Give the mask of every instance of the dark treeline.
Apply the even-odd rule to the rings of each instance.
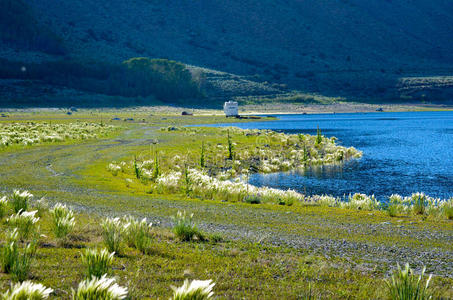
[[[25,64],[18,62],[0,59],[0,78],[7,79],[39,80],[49,84],[63,86],[79,90],[113,96],[134,97],[144,97],[153,96],[159,100],[177,102],[202,96],[199,86],[192,78],[190,71],[181,63],[164,59],[133,58],[120,64],[116,64],[96,62],[82,62],[67,60],[49,62]]]

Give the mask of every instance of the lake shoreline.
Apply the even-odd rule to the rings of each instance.
[[[283,115],[306,114],[325,114],[348,113],[362,113],[381,112],[380,109],[384,112],[399,112],[422,111],[449,111],[453,110],[453,105],[429,104],[378,104],[356,103],[350,103],[342,102],[340,103],[324,105],[310,104],[284,104],[280,103],[272,104],[265,104],[240,106],[241,114],[246,115],[253,115],[274,114]]]
[[[270,114],[274,115],[317,114],[364,113],[379,112],[380,108],[384,112],[400,112],[423,111],[453,111],[453,105],[435,104],[414,104],[408,103],[386,104],[375,104],[348,102],[339,102],[337,103],[324,105],[316,104],[275,103],[269,104],[245,105],[239,105],[239,109],[240,115],[263,115]],[[162,105],[152,105],[148,106],[135,106],[120,108],[105,107],[93,108],[63,107],[59,108],[53,107],[6,108],[0,107],[0,112],[5,115],[12,114],[43,113],[56,114],[66,114],[68,111],[75,115],[82,113],[113,114],[142,114],[165,115],[180,115],[184,111],[191,113],[196,116],[224,116],[224,112],[220,104],[218,108],[208,108]],[[4,116],[3,120],[9,119]]]

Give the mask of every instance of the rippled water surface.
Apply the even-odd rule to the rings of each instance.
[[[284,189],[291,188],[309,194],[329,194],[337,196],[358,192],[375,195],[381,199],[394,193],[405,195],[420,191],[432,196],[445,198],[453,196],[453,112],[419,112],[387,113],[365,113],[314,115],[281,115],[277,121],[245,123],[233,125],[244,128],[270,129],[290,133],[304,133],[315,134],[318,125],[324,135],[337,137],[342,145],[355,147],[363,152],[363,159],[348,162],[341,166],[327,166],[309,170],[303,173],[294,173],[256,174],[250,177],[250,183],[260,186],[264,185]]]

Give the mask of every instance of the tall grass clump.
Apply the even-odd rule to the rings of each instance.
[[[25,247],[21,253],[19,253],[14,264],[13,264],[11,272],[13,280],[21,282],[27,279],[30,269],[32,261],[36,252],[36,243],[28,243]]]
[[[322,142],[322,136],[320,128],[319,130],[319,125],[317,128],[316,144],[316,145],[320,145]]]
[[[8,202],[6,196],[5,196],[1,198],[0,199],[0,220],[6,215],[8,208]]]
[[[187,215],[185,211],[184,212],[178,211],[176,216],[172,217],[174,224],[173,230],[175,234],[180,240],[185,241],[189,241],[193,240],[195,236],[202,237],[196,225],[193,221],[193,214]]]
[[[200,162],[200,166],[202,170],[205,166],[205,151],[204,142],[203,141],[201,147]]]
[[[121,243],[123,239],[124,230],[124,226],[119,218],[107,218],[102,221],[101,225],[103,229],[103,236],[104,242],[107,248],[110,252],[114,252],[118,254],[120,253]]]
[[[370,196],[364,194],[356,193],[351,196],[352,195],[349,195],[348,200],[348,202],[344,202],[340,203],[340,206],[343,207],[351,209],[364,210],[374,210],[379,209],[380,204],[378,200],[377,201],[374,195]]]
[[[160,173],[160,169],[158,153],[157,150],[155,153],[154,166],[152,175],[152,179],[155,180],[159,177]]]
[[[145,253],[149,250],[151,242],[151,234],[150,230],[152,223],[148,224],[146,218],[145,218],[140,221],[137,220],[131,216],[130,216],[125,219],[126,223],[124,226],[126,234],[126,239],[129,246],[135,248],[143,253]]]
[[[28,191],[24,191],[14,190],[13,194],[11,198],[11,204],[13,208],[15,213],[17,213],[22,210],[22,211],[26,211],[27,210],[29,205],[29,201],[33,198],[33,194],[29,193]]]
[[[189,196],[192,190],[191,187],[191,182],[189,174],[189,170],[187,166],[187,164],[185,164],[184,167],[183,179],[184,181],[184,191],[187,196]]]
[[[10,273],[16,261],[19,254],[18,247],[18,231],[16,227],[7,237],[6,242],[2,247],[1,250],[1,260],[2,268],[3,272],[8,273]]]
[[[397,194],[393,194],[389,197],[389,201],[387,209],[389,216],[394,217],[404,212],[406,208],[403,203],[404,201],[403,197]]]
[[[233,145],[229,131],[228,129],[227,131],[227,135],[228,151],[228,158],[229,160],[233,160],[234,154]]]
[[[27,239],[31,236],[35,234],[36,228],[36,224],[40,218],[35,216],[37,211],[26,212],[26,211],[19,210],[16,214],[11,215],[7,220],[9,225],[18,229],[19,237],[22,239]]]
[[[171,300],[199,300],[212,299],[214,294],[212,290],[215,285],[211,280],[194,280],[190,282],[186,279],[180,288],[172,287],[173,291],[174,291]]]
[[[309,284],[308,289],[309,290],[304,291],[298,298],[298,299],[303,300],[314,300],[318,299],[313,292],[313,290],[311,284]]]
[[[70,232],[74,229],[75,225],[75,220],[73,211],[64,205],[59,203],[58,202],[50,212],[53,218],[53,228],[55,235],[58,239],[64,240]]]
[[[386,281],[388,288],[389,297],[393,300],[418,300],[433,299],[433,295],[429,288],[429,285],[432,275],[431,275],[425,280],[424,275],[426,268],[423,268],[422,272],[419,276],[415,275],[413,271],[409,266],[409,264],[406,264],[404,269],[401,269],[398,263],[398,269],[392,276],[390,281]]]
[[[11,286],[10,290],[3,294],[0,299],[5,300],[38,300],[47,299],[53,291],[53,289],[44,286],[38,283],[34,283],[30,281],[25,281],[21,283],[17,283]]]
[[[48,203],[44,197],[40,198],[40,199],[33,202],[32,205],[33,209],[38,211],[37,214],[37,216],[42,217],[46,211],[48,211],[49,208]]]
[[[93,278],[91,277],[101,278],[104,274],[108,274],[110,270],[111,266],[113,262],[114,252],[110,253],[107,249],[97,250],[99,249],[86,249],[85,253],[81,255],[82,260],[87,269],[87,278]]]
[[[121,300],[126,298],[128,294],[127,288],[121,287],[116,283],[114,278],[109,278],[104,275],[101,278],[93,277],[80,282],[76,291],[73,290],[72,297],[73,300]]]
[[[134,157],[134,172],[137,179],[140,179],[141,177],[141,171],[139,167],[138,168],[137,159],[135,155]]]
[[[28,276],[32,260],[36,251],[36,245],[32,243],[27,244],[24,249],[20,250],[18,243],[18,230],[14,229],[8,236],[5,245],[1,249],[1,260],[2,268],[4,272],[12,275],[12,279],[16,281],[24,281]]]
[[[415,193],[411,195],[413,211],[416,214],[425,214],[426,209],[427,199],[426,195],[423,193]]]
[[[443,210],[445,215],[449,220],[453,220],[453,198],[451,198],[447,201],[446,201],[443,207]]]

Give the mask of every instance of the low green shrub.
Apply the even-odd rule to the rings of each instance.
[[[81,255],[82,260],[87,269],[87,278],[95,277],[100,278],[105,274],[109,274],[111,266],[113,262],[114,252],[110,253],[107,249],[97,250],[99,249],[86,249],[85,253]]]
[[[244,198],[244,201],[249,204],[260,204],[261,202],[261,198],[257,195],[249,195]]]

